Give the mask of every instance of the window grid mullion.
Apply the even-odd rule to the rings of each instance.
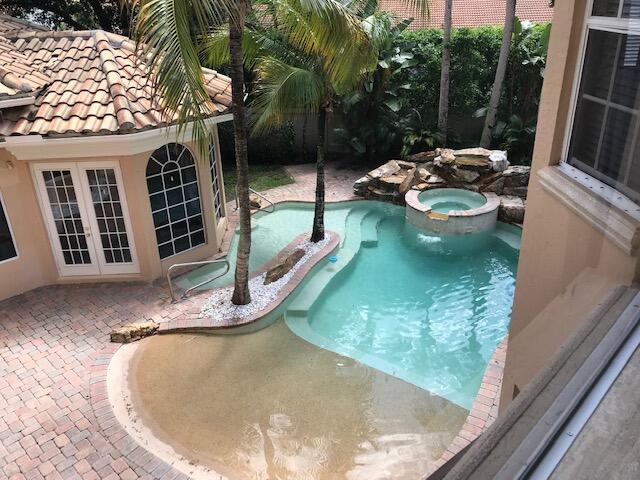
[[[615,79],[617,69],[619,60],[619,55],[622,43],[622,36],[620,36],[617,41],[616,52],[612,68],[612,72],[607,93],[607,97],[606,100],[602,126],[601,126],[597,149],[595,158],[594,169],[599,171],[600,158],[604,136],[606,129],[608,116]]]
[[[638,144],[639,140],[640,124],[640,116],[636,114],[635,117],[635,123],[633,135],[632,140],[630,143],[631,154],[628,156],[629,160],[627,163],[622,181],[625,186],[629,184],[631,172],[633,164],[633,152],[638,150],[639,146]]]

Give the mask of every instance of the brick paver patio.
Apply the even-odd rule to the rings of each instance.
[[[93,411],[91,395],[92,368],[103,363],[100,357],[109,346],[109,333],[114,327],[127,323],[150,319],[163,323],[181,317],[181,308],[170,305],[167,289],[161,286],[142,284],[95,284],[45,287],[0,302],[0,436],[0,479],[95,479],[176,478],[181,476],[141,448],[122,454],[121,433],[97,421],[96,415],[102,415],[100,409]],[[314,200],[315,167],[311,165],[287,167],[297,183],[270,190],[268,194],[275,202],[287,199]],[[330,164],[327,169],[327,201],[352,198],[351,185],[359,175],[353,169],[339,169]],[[100,405],[101,399],[94,399],[94,404]]]

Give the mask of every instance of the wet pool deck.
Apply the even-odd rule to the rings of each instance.
[[[189,307],[183,304],[170,304],[167,290],[162,286],[142,284],[95,284],[44,287],[0,302],[0,412],[0,479],[93,479],[110,480],[187,478],[135,443],[115,421],[106,394],[105,374],[111,357],[120,345],[109,343],[109,332],[122,324],[151,319],[164,323],[180,318]],[[486,407],[474,407],[458,438],[465,439],[487,427],[495,412],[503,366],[498,362],[490,364],[480,393],[485,397],[479,402]],[[276,188],[267,195],[274,200],[312,200],[316,174],[313,166],[290,167],[297,184]],[[361,175],[353,170],[341,170],[330,166],[327,170],[327,201],[352,199],[351,183]],[[465,443],[457,438],[453,444]],[[457,447],[450,447],[451,456]]]

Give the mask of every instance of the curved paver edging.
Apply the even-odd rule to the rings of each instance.
[[[109,399],[108,372],[112,358],[122,346],[118,344],[112,344],[95,354],[90,371],[90,400],[97,422],[111,443],[131,462],[151,475],[162,480],[175,479],[184,479],[202,476],[207,473],[211,475],[213,471],[192,463],[177,454],[168,455],[163,451],[163,458],[171,457],[170,463],[160,458],[143,446],[142,433],[137,434],[138,440],[122,426],[114,411],[115,403]],[[493,354],[485,371],[480,388],[466,421],[448,448],[434,464],[434,468],[428,475],[432,474],[484,432],[494,422],[497,417],[507,346],[507,337],[505,337]],[[129,415],[129,429],[136,430]],[[125,348],[135,348],[135,344],[128,344]],[[186,468],[190,473],[183,473]],[[147,438],[146,445],[150,444]]]
[[[184,301],[189,303],[188,309],[183,311],[184,317],[160,322],[159,333],[167,333],[181,331],[206,331],[221,330],[243,326],[254,323],[272,314],[290,295],[302,282],[310,271],[337,248],[340,242],[340,236],[335,231],[327,231],[328,240],[327,244],[307,261],[294,273],[292,277],[280,290],[276,298],[263,309],[247,317],[226,319],[223,323],[201,315],[201,309],[213,290],[207,290],[197,294]],[[308,238],[309,233],[300,234],[273,258],[251,276],[252,279],[260,276],[277,264],[294,251],[304,241]]]
[[[113,357],[121,348],[121,344],[111,344],[94,354],[90,370],[90,403],[99,427],[109,442],[137,469],[141,469],[153,478],[161,480],[178,480],[187,479],[191,476],[181,472],[165,461],[152,453],[127,432],[116,416],[114,406],[109,397],[108,386],[108,374],[109,366]]]
[[[434,468],[430,475],[465,448],[491,426],[498,416],[498,410],[507,349],[508,333],[495,350],[486,368],[480,387],[468,416],[459,432],[447,449],[435,463]]]

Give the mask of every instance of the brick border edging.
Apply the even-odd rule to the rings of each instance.
[[[189,476],[179,471],[141,445],[125,430],[116,417],[109,399],[107,380],[108,367],[113,357],[122,345],[119,344],[109,344],[94,354],[91,360],[89,379],[90,395],[89,402],[99,427],[102,433],[110,444],[121,454],[133,470],[142,470],[147,474],[162,480],[188,479]]]
[[[186,300],[186,308],[181,311],[183,318],[174,318],[160,322],[159,333],[162,334],[174,332],[203,330],[204,331],[217,331],[244,326],[257,322],[275,311],[303,281],[309,272],[333,252],[340,243],[340,236],[336,232],[327,230],[326,233],[329,238],[327,245],[317,252],[294,273],[292,277],[280,290],[276,298],[263,309],[248,317],[225,319],[224,323],[216,322],[210,318],[203,318],[200,313],[203,305],[211,291],[204,291]],[[251,275],[251,279],[258,277],[274,266],[298,247],[309,236],[308,232],[299,235],[260,269]]]
[[[475,398],[470,411],[462,427],[454,439],[441,456],[434,464],[434,470],[428,474],[432,474],[486,431],[497,418],[508,342],[508,332],[495,350],[485,370],[479,391]]]

